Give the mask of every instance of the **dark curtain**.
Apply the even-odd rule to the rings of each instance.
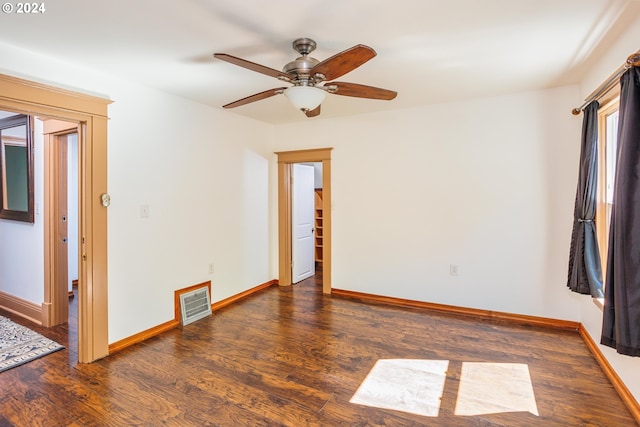
[[[575,201],[573,227],[570,247],[568,280],[567,285],[572,291],[593,296],[599,298],[603,297],[601,264],[594,220],[596,214],[598,170],[597,159],[598,116],[599,102],[593,101],[584,110],[578,183]]]
[[[619,113],[618,144],[618,153],[610,228],[609,247],[606,278],[605,300],[603,318],[602,344],[615,348],[618,353],[634,356],[640,356],[640,68],[631,68],[621,76],[621,89]]]

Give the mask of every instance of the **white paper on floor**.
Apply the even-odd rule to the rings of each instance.
[[[455,411],[455,415],[469,416],[494,413],[526,411],[538,416],[536,403],[528,367],[529,366],[525,364],[463,362],[462,367],[457,401]]]
[[[434,417],[438,416],[449,361],[445,360],[382,359],[377,361],[350,401],[350,402],[367,406],[396,410],[420,415]]]

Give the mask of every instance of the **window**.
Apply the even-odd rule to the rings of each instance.
[[[617,95],[615,98],[606,103],[599,109],[598,118],[599,123],[598,138],[598,163],[599,167],[598,176],[598,197],[596,217],[596,226],[601,260],[604,272],[606,268],[607,258],[607,250],[609,239],[609,228],[613,198],[614,183],[616,166],[619,97]]]

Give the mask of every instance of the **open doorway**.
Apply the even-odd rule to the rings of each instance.
[[[107,211],[103,205],[101,196],[107,194],[107,108],[111,101],[106,99],[80,93],[0,74],[0,110],[5,110],[62,120],[76,124],[78,130],[79,208],[80,253],[78,295],[78,361],[82,363],[92,362],[109,354],[108,338],[107,305],[108,294],[107,289]],[[42,307],[38,304],[28,305],[44,317],[48,315],[46,305],[43,301]]]
[[[77,291],[72,285],[79,282],[79,249],[80,245],[79,222],[78,138],[80,130],[77,123],[53,119],[42,118],[43,123],[44,165],[44,202],[45,222],[44,227],[45,251],[45,305],[47,312],[43,317],[44,326],[54,326],[68,321],[68,298],[75,298]]]
[[[294,284],[322,272],[323,231],[322,168],[322,162],[312,163],[293,163],[292,168],[292,282]],[[322,284],[321,280],[315,282]],[[322,277],[321,273],[318,277]]]
[[[78,279],[78,238],[79,234],[78,211],[78,123],[53,120],[37,115],[28,115],[13,111],[0,110],[0,137],[0,179],[3,211],[9,211],[10,215],[3,215],[0,225],[0,279],[2,296],[0,306],[34,322],[50,327],[69,322],[68,304],[73,281]],[[77,328],[75,332],[68,342],[78,343]],[[16,147],[23,151],[9,151]],[[78,354],[75,347],[71,353]]]
[[[293,237],[292,198],[292,187],[293,165],[303,163],[320,163],[322,168],[322,232],[321,258],[322,262],[322,283],[323,293],[331,294],[331,201],[331,148],[316,149],[282,152],[277,152],[278,160],[278,212],[279,282],[280,286],[289,286],[294,283],[292,266],[294,262],[292,242]]]

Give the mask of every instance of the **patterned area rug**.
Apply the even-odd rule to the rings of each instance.
[[[59,350],[64,349],[63,346],[21,325],[15,323],[4,317],[0,316],[0,372],[10,369]]]

